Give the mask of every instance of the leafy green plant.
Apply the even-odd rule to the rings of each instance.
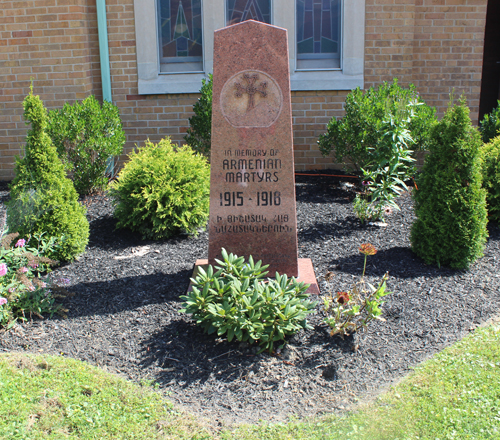
[[[195,151],[208,157],[210,156],[211,142],[212,103],[213,74],[208,74],[208,80],[202,78],[202,86],[200,91],[201,95],[199,99],[193,107],[195,115],[189,118],[190,127],[187,131],[187,134],[184,138],[187,144]]]
[[[385,274],[376,288],[364,280],[367,259],[368,255],[375,255],[377,251],[373,245],[367,243],[361,245],[359,250],[364,256],[364,265],[361,280],[355,283],[350,291],[344,292],[337,292],[335,297],[331,292],[329,296],[323,298],[325,311],[327,315],[324,322],[331,327],[331,336],[338,334],[344,336],[366,328],[369,322],[375,319],[383,321],[381,306],[384,302],[382,298],[392,292],[386,291],[386,282],[389,274]],[[325,279],[330,282],[331,278],[327,272]]]
[[[103,102],[102,107],[93,95],[80,102],[75,102],[73,106],[67,103],[59,110],[53,110],[49,112],[49,122],[47,132],[57,149],[59,157],[67,164],[72,175],[75,188],[80,195],[88,194],[104,188],[108,183],[107,169],[113,157],[122,153],[125,137],[117,107],[108,101]]]
[[[396,118],[400,121],[409,120],[404,128],[412,139],[414,150],[426,150],[429,140],[430,129],[435,122],[435,109],[428,106],[419,96],[414,86],[410,85],[408,89],[400,87],[396,78],[392,84],[385,82],[376,89],[372,87],[365,91],[358,88],[349,93],[346,99],[344,108],[345,116],[339,120],[332,118],[328,124],[326,133],[320,136],[318,142],[321,153],[327,157],[333,150],[338,163],[344,163],[345,168],[360,174],[362,169],[373,170],[382,163],[380,156],[385,160],[390,159],[391,155],[386,153],[387,141],[380,133],[388,132],[384,127],[391,118]]]
[[[488,143],[494,138],[500,134],[500,99],[497,106],[490,114],[486,114],[480,123],[480,130],[482,137],[483,143]]]
[[[482,150],[483,166],[482,164],[483,187],[487,192],[486,198],[487,204],[487,208],[490,219],[495,221],[500,222],[500,136],[498,136],[489,143],[484,146]]]
[[[169,138],[165,138],[156,145],[147,140],[144,147],[129,155],[129,160],[120,172],[116,181],[112,183],[109,194],[114,199],[115,209],[114,214],[119,228],[128,228],[142,234],[143,238],[154,239],[167,238],[182,231],[195,235],[199,228],[204,226],[208,218],[209,202],[209,184],[210,170],[206,158],[193,152],[190,147],[186,146],[175,149]]]
[[[42,237],[34,237],[38,247],[30,247],[30,239],[20,239],[18,233],[3,235],[1,240],[0,253],[0,326],[10,326],[18,319],[25,320],[33,315],[43,318],[43,313],[52,315],[60,309],[60,305],[55,305],[52,284],[49,280],[40,278],[41,274],[50,271],[50,267],[58,263],[45,256],[49,252],[60,245],[53,237],[46,239]]]
[[[408,104],[411,112],[402,116],[389,114],[389,119],[383,121],[381,127],[382,133],[377,151],[373,151],[373,162],[370,169],[362,169],[364,178],[361,184],[367,188],[364,194],[358,194],[354,200],[353,207],[356,216],[363,222],[367,220],[384,220],[384,214],[390,214],[392,209],[400,210],[394,199],[408,189],[405,183],[414,173],[412,153],[411,147],[413,140],[408,129],[413,113],[412,109],[416,104],[412,102]]]
[[[484,246],[488,235],[487,230],[486,190],[482,188],[481,163],[480,149],[482,144],[479,132],[472,124],[469,115],[469,110],[463,98],[458,104],[450,106],[442,120],[433,128],[430,146],[430,154],[426,157],[422,172],[416,179],[416,188],[413,192],[416,219],[412,226],[410,239],[412,250],[428,264],[446,265],[458,269],[466,268],[483,254]]]
[[[379,201],[373,201],[368,200],[367,194],[357,194],[353,202],[353,210],[356,217],[363,223],[366,221],[370,222],[379,221],[385,222],[385,216],[389,215],[393,212],[390,206],[386,206]]]
[[[311,328],[307,323],[306,316],[314,310],[316,303],[308,300],[309,295],[305,293],[309,286],[292,278],[276,273],[276,278],[264,281],[266,266],[262,266],[261,260],[255,264],[251,255],[246,263],[244,257],[238,257],[222,249],[223,261],[216,260],[219,266],[213,267],[209,265],[207,271],[200,267],[198,273],[192,281],[192,289],[187,295],[180,297],[184,300],[182,312],[191,314],[193,319],[209,334],[217,332],[218,337],[225,335],[230,343],[234,338],[251,344],[258,343],[261,347],[261,352],[267,350],[272,353],[276,342],[283,341],[283,346],[286,335],[292,335],[302,329]]]
[[[31,87],[30,93],[24,100],[24,116],[27,122],[31,124],[31,128],[28,132],[24,158],[16,157],[15,170],[15,177],[10,186],[11,194],[11,199],[7,204],[7,224],[10,232],[19,232],[21,239],[31,236],[33,240],[42,235],[46,237],[54,237],[60,240],[64,235],[64,240],[59,247],[49,250],[47,256],[53,259],[62,261],[71,260],[84,251],[89,238],[89,225],[85,215],[85,208],[78,202],[78,195],[71,181],[66,176],[64,166],[58,156],[55,148],[46,132],[47,124],[47,113],[39,96],[35,96]]]

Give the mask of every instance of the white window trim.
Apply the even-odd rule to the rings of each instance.
[[[179,74],[159,73],[159,58],[156,0],[134,0],[135,22],[137,53],[138,91],[140,95],[156,94],[197,93],[201,87],[201,80],[213,71],[213,51],[214,31],[225,26],[225,0],[202,0],[204,73],[185,73]],[[288,37],[292,91],[331,90],[351,90],[364,85],[364,47],[365,25],[365,0],[345,0],[343,4],[342,35],[341,68],[333,70],[295,70],[295,55],[296,49],[295,26],[295,0],[273,0],[271,16],[274,20],[273,25],[288,29]]]

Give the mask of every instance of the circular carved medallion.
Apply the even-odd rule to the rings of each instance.
[[[283,101],[281,91],[278,85],[274,79],[264,72],[253,70],[242,71],[232,76],[224,85],[222,89],[220,102],[223,115],[230,125],[236,127],[269,127],[277,120],[281,112]]]

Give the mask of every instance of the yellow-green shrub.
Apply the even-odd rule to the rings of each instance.
[[[110,194],[115,204],[115,214],[118,228],[128,228],[141,234],[143,238],[154,239],[167,238],[182,231],[196,234],[199,227],[204,227],[208,218],[209,202],[209,186],[210,170],[207,161],[203,156],[196,154],[187,146],[174,149],[169,138],[165,138],[156,145],[147,141],[143,147],[129,155],[130,160],[126,164],[111,187]]]
[[[77,255],[83,252],[88,241],[89,233],[89,225],[85,215],[85,208],[78,202],[78,195],[70,179],[66,177],[64,166],[57,154],[56,149],[46,131],[48,118],[47,113],[39,96],[34,96],[32,89],[24,101],[24,116],[27,122],[31,124],[31,128],[28,132],[25,155],[22,159],[17,156],[15,167],[15,177],[11,184],[11,199],[7,207],[7,224],[10,232],[18,232],[21,238],[26,238],[30,235],[61,238],[65,237],[60,246],[46,255],[57,260],[71,260]]]

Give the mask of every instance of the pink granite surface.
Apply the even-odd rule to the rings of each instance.
[[[270,274],[277,272],[293,276],[298,276],[297,228],[294,178],[294,167],[287,30],[255,21],[246,21],[215,32],[211,164],[211,180],[209,238],[209,262],[213,264],[215,258],[221,258],[221,248],[240,256],[253,256],[255,261],[262,260],[264,264],[270,264]]]

